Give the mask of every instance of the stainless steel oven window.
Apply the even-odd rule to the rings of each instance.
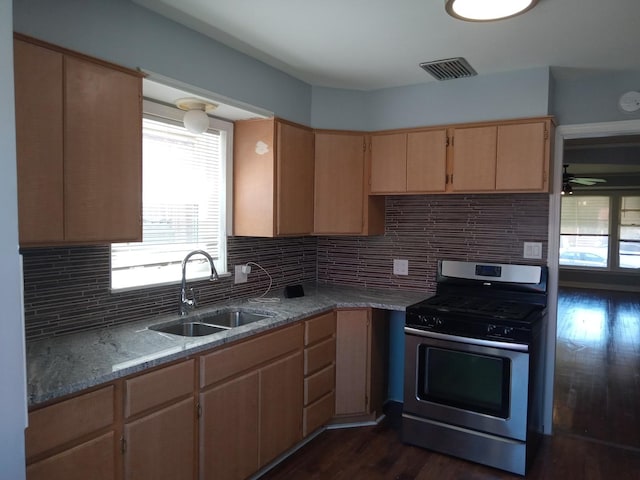
[[[505,419],[509,417],[511,374],[511,362],[509,358],[492,356],[420,345],[419,352],[418,398],[428,401]]]

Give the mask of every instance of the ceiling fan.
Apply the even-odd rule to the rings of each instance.
[[[566,164],[562,166],[564,170],[563,173],[562,194],[573,194],[573,190],[571,184],[575,184],[583,186],[592,186],[597,184],[606,182],[606,180],[601,178],[579,177],[576,176],[567,172],[569,165]]]

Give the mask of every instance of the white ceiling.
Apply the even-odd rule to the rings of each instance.
[[[458,21],[445,14],[444,0],[231,0],[132,0],[140,4],[292,75],[312,85],[366,90],[436,81],[417,66],[421,62],[461,56],[466,58],[479,75],[544,66],[592,70],[619,70],[640,69],[640,0],[541,0],[534,9],[520,16],[498,22],[474,23]]]

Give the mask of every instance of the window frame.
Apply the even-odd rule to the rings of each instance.
[[[636,196],[640,196],[637,190],[627,189],[622,189],[614,191],[595,189],[591,191],[575,191],[571,198],[594,196],[605,196],[609,198],[609,223],[608,246],[608,253],[607,266],[603,267],[570,265],[564,265],[559,262],[559,269],[595,272],[599,272],[640,274],[640,268],[624,267],[620,267],[620,260],[619,256],[621,212],[622,197]],[[562,205],[560,205],[560,236],[562,236],[562,225],[561,220]],[[558,254],[560,257],[560,250]]]
[[[209,129],[220,132],[221,136],[221,149],[225,154],[225,160],[221,164],[222,177],[225,191],[224,198],[225,205],[221,213],[222,217],[221,222],[225,229],[220,236],[219,261],[215,263],[224,267],[217,272],[220,277],[227,277],[231,275],[228,262],[227,247],[228,238],[232,232],[233,192],[233,144],[234,126],[233,122],[211,117],[209,117]],[[182,125],[183,110],[143,98],[143,117],[176,125]],[[177,285],[181,283],[181,277],[174,280],[150,284],[121,287],[113,287],[112,278],[112,269],[110,264],[110,291],[115,292],[125,292],[171,285]],[[208,280],[208,275],[190,276],[188,281]]]

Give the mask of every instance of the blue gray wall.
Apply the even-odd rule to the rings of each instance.
[[[617,110],[617,98],[626,91],[640,89],[640,69],[630,61],[630,66],[637,69],[626,72],[599,72],[543,67],[443,82],[427,81],[423,84],[364,92],[311,86],[284,73],[126,0],[14,0],[14,29],[19,32],[133,68],[138,67],[272,112],[281,117],[318,128],[364,130],[376,130],[547,115],[555,114],[558,125],[623,120],[634,118]]]
[[[0,335],[0,382],[2,390],[0,397],[0,479],[21,480],[25,478],[24,433],[27,406],[25,382],[24,328],[22,316],[21,286],[22,282],[18,249],[17,186],[16,175],[14,96],[13,79],[12,0],[0,0],[0,103],[3,107],[0,111],[0,123],[3,127],[0,131],[0,222],[2,229],[0,236],[0,295],[2,335]]]
[[[551,98],[552,112],[556,117],[559,125],[607,122],[630,120],[640,118],[640,111],[631,114],[625,113],[618,109],[618,98],[624,93],[631,90],[640,91],[640,69],[638,65],[638,58],[630,59],[630,66],[637,67],[624,72],[615,72],[591,71],[563,68],[552,68],[552,74],[555,80]]]
[[[265,64],[227,47],[211,39],[126,0],[14,0],[14,28],[18,32],[128,67],[146,70],[271,111],[284,118],[304,124],[310,124],[311,89],[309,85]]]
[[[492,120],[539,116],[549,114],[549,69],[545,67],[441,82],[432,81],[422,84],[364,92],[322,88],[313,88],[312,113],[312,126],[316,128],[342,128],[368,131]],[[360,108],[360,115],[345,114],[344,109]]]

